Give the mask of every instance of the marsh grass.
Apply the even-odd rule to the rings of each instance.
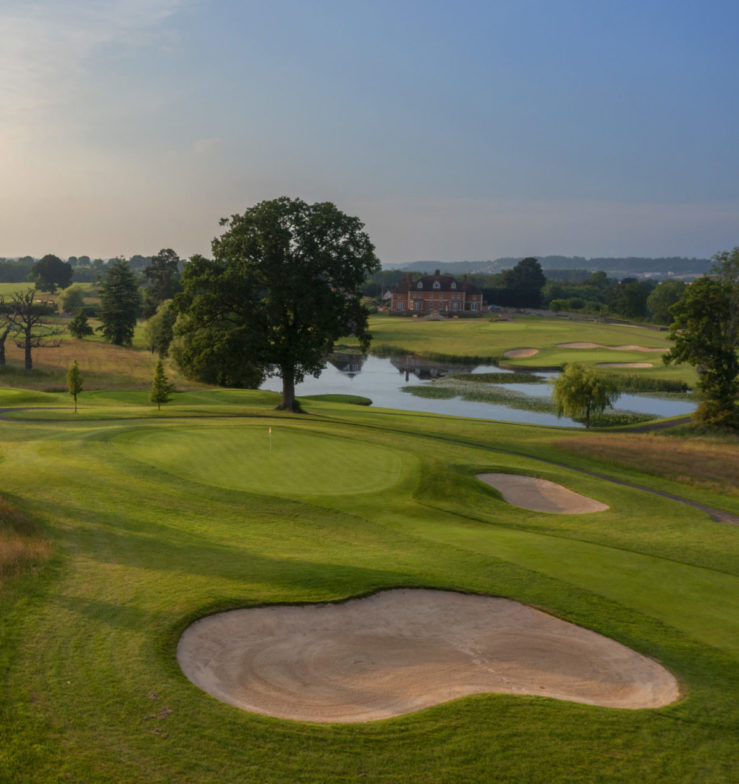
[[[540,383],[544,384],[548,381],[541,376],[530,373],[520,372],[512,373],[498,372],[491,372],[487,373],[449,374],[446,378],[480,384],[501,384],[524,383]]]
[[[504,405],[513,409],[543,413],[556,414],[558,408],[548,395],[547,388],[543,386],[543,392],[547,397],[532,397],[520,392],[491,384],[479,383],[476,375],[466,374],[451,375],[436,380],[430,384],[421,386],[406,386],[401,390],[419,397],[434,399],[449,399],[460,396],[463,400]],[[592,427],[604,428],[637,424],[651,421],[656,417],[646,414],[623,410],[602,413],[591,418]],[[500,374],[479,374],[481,375],[496,376]],[[584,422],[584,419],[575,418],[575,421]]]

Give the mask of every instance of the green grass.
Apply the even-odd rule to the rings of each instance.
[[[631,345],[669,350],[670,345],[665,332],[642,326],[607,324],[601,322],[538,317],[516,317],[511,322],[482,319],[463,319],[438,322],[377,315],[370,318],[370,328],[373,335],[372,350],[380,354],[415,353],[430,359],[454,361],[474,360],[478,363],[500,361],[508,366],[520,368],[560,367],[569,362],[581,362],[585,364],[648,362],[652,367],[627,372],[653,378],[685,382],[693,386],[697,378],[694,369],[688,366],[663,366],[661,354],[627,350],[559,348],[559,344],[589,342],[613,347]],[[539,353],[527,358],[505,358],[505,352],[516,348],[537,348]],[[611,372],[624,372],[615,368]]]
[[[0,780],[19,782],[341,782],[733,782],[739,713],[735,698],[739,677],[739,531],[680,504],[542,462],[541,458],[592,468],[591,460],[557,445],[565,430],[392,412],[323,400],[304,400],[306,415],[277,415],[273,393],[194,390],[179,394],[157,417],[133,392],[100,392],[81,402],[91,420],[78,419],[60,404],[64,396],[14,390],[0,394],[7,406],[56,405],[56,422],[28,409],[2,427],[3,492],[55,549],[47,567],[15,577],[0,595]],[[271,603],[335,600],[393,586],[430,586],[512,597],[599,632],[660,660],[681,680],[683,700],[659,710],[615,710],[532,697],[480,694],[389,721],[355,725],[315,725],[248,714],[204,695],[183,677],[174,659],[178,635],[191,620],[215,609]],[[588,515],[550,515],[513,508],[473,475],[484,470],[522,472],[550,479],[611,505],[610,511]],[[597,470],[732,510],[739,508],[735,497],[605,462]]]

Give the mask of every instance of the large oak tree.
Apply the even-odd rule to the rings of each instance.
[[[736,398],[739,391],[739,359],[736,354],[739,341],[739,247],[729,253],[718,254],[713,271],[714,277],[703,277],[690,284],[679,301],[669,309],[674,317],[670,329],[670,337],[676,342],[664,359],[666,364],[684,362],[695,366],[699,374],[698,386],[704,398],[693,417],[698,421],[720,426],[739,429],[739,411],[736,404]]]
[[[174,301],[181,316],[177,330],[182,335],[192,367],[198,363],[197,345],[211,362],[221,356],[226,359],[225,345],[230,365],[253,366],[282,377],[283,391],[279,409],[300,410],[295,399],[295,385],[308,374],[318,375],[336,339],[349,334],[357,335],[363,348],[368,347],[367,312],[360,302],[360,289],[366,278],[381,267],[360,219],[346,215],[330,202],[308,204],[302,200],[283,197],[259,203],[242,214],[220,221],[227,230],[212,242],[213,261],[196,256],[186,267],[182,277],[184,290]]]

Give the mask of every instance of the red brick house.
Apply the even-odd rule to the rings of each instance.
[[[441,275],[438,269],[434,275],[426,275],[414,280],[409,275],[393,288],[390,309],[390,313],[443,314],[478,313],[482,311],[482,293],[472,280],[468,281],[467,276],[463,276],[462,281],[457,281],[452,275]]]

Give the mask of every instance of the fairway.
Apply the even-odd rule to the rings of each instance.
[[[449,782],[733,782],[737,748],[739,659],[739,530],[682,504],[569,469],[582,467],[736,513],[739,503],[734,494],[680,481],[680,469],[661,477],[560,447],[564,430],[391,411],[327,400],[305,400],[302,416],[274,412],[275,396],[261,392],[201,390],[178,395],[159,415],[137,391],[89,395],[77,419],[64,395],[8,392],[2,398],[17,409],[2,424],[3,496],[19,512],[0,521],[0,560],[26,546],[26,571],[0,576],[1,641],[0,770],[12,784],[50,784],[70,780],[97,784],[267,782],[318,784],[356,780],[410,784]],[[260,659],[270,673],[312,686],[291,656],[301,648],[328,678],[361,670],[365,692],[415,690],[407,711],[393,718],[344,724],[274,718],[265,707],[243,710],[215,699],[188,681],[177,663],[178,641],[197,620],[229,610],[308,606],[365,607],[362,599],[420,587],[459,596],[509,599],[627,648],[674,675],[680,691],[655,708],[634,710],[574,702],[578,692],[545,691],[542,664],[553,656],[549,643],[514,657],[532,670],[535,691],[509,693],[494,680],[469,684],[460,666],[485,666],[474,633],[453,656],[443,638],[462,618],[459,609],[413,609],[399,619],[393,645],[381,645],[375,662],[392,664],[396,686],[375,671],[347,622],[339,621],[339,657],[321,655],[315,627],[291,629],[296,643],[265,647]],[[609,507],[600,511],[554,514],[515,507],[475,476],[490,473],[522,476],[554,483]],[[573,669],[570,653],[558,660],[567,678],[598,671],[590,666]],[[578,449],[601,446],[605,434],[577,433]],[[451,671],[459,679],[437,689],[429,673]],[[497,648],[505,663],[491,667],[508,676],[514,663]],[[395,644],[409,636],[410,660]],[[449,611],[454,619],[432,628]],[[728,443],[721,458],[737,454]]]
[[[154,431],[146,429],[135,430],[115,438],[116,445],[133,458],[194,481],[229,489],[250,491],[270,495],[355,494],[378,491],[391,486],[409,474],[415,462],[410,455],[386,447],[364,444],[353,439],[332,437],[322,433],[279,424],[275,426],[259,425],[240,427],[179,428]]]

